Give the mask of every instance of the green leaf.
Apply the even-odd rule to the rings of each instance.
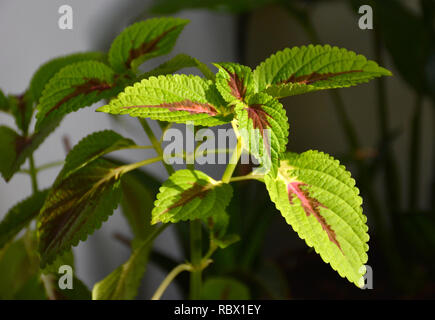
[[[34,101],[28,90],[24,94],[16,96],[9,96],[9,105],[10,111],[15,118],[15,122],[18,128],[25,134],[28,132],[28,128],[33,115],[33,111]]]
[[[214,65],[220,69],[216,77],[216,85],[223,98],[229,103],[239,100],[243,101],[247,95],[252,95],[255,91],[255,86],[252,71],[249,67],[234,63],[221,63]]]
[[[24,238],[21,238],[0,250],[0,299],[5,300],[13,299],[16,293],[34,276],[38,273],[38,265],[33,263],[27,252]]]
[[[103,62],[106,60],[106,54],[99,52],[85,52],[83,53],[77,53],[64,56],[53,59],[43,64],[36,72],[33,76],[31,81],[29,90],[33,97],[33,101],[38,102],[41,96],[46,85],[53,76],[63,68],[71,64],[83,61],[92,60]]]
[[[109,52],[109,62],[116,72],[122,73],[130,69],[136,71],[137,67],[147,60],[155,57],[167,54],[171,51],[179,35],[185,26],[189,21],[184,19],[174,18],[155,18],[136,23],[126,28],[113,42]]]
[[[249,290],[244,284],[237,280],[233,278],[227,277],[213,277],[206,280],[201,293],[201,299],[206,300],[248,300],[251,298]]]
[[[58,176],[57,181],[63,180],[73,173],[89,164],[93,161],[111,152],[135,146],[135,143],[130,139],[125,138],[113,131],[109,130],[104,130],[106,131],[95,132],[82,139],[69,153],[66,158],[64,166]]]
[[[38,223],[39,251],[41,258],[41,267],[51,263],[58,255],[78,244],[80,240],[85,241],[87,236],[100,227],[102,223],[111,215],[120,202],[121,192],[119,185],[120,172],[116,164],[104,159],[97,159],[84,167],[72,173],[66,178],[56,183],[49,193],[39,216]]]
[[[36,129],[39,130],[45,125],[53,121],[53,119],[58,119],[69,113],[91,105],[103,99],[109,98],[117,94],[122,86],[118,85],[123,81],[119,77],[116,84],[115,79],[115,74],[111,68],[100,62],[94,61],[83,61],[77,63],[71,64],[60,70],[47,84],[39,101],[37,117]]]
[[[10,106],[9,107],[9,102],[7,98],[4,94],[2,90],[0,90],[0,111],[7,112],[9,112]]]
[[[215,75],[208,67],[208,66],[201,62],[197,59],[185,54],[179,54],[160,65],[154,69],[145,73],[141,74],[139,78],[142,79],[146,79],[152,76],[155,76],[171,74],[185,68],[195,67],[199,69],[207,79],[211,80],[215,80]]]
[[[150,252],[152,242],[147,239],[139,243],[137,247],[134,250],[128,261],[116,269],[105,278],[96,284],[95,285],[92,292],[92,300],[130,300],[135,298],[142,279],[145,272]]]
[[[59,271],[59,268],[64,265],[68,265],[72,268],[74,269],[74,255],[72,250],[69,250],[60,255],[58,255],[56,259],[50,264],[46,266],[41,270],[43,274],[47,275],[50,274],[58,275]]]
[[[56,292],[55,290],[56,299],[59,300],[91,300],[92,295],[89,289],[79,278],[75,277],[73,279],[73,289],[66,289],[62,290],[58,288],[58,284],[59,278],[63,275],[57,275],[55,278],[54,282],[56,287],[55,288]]]
[[[222,214],[232,197],[232,187],[227,184],[223,184],[214,180],[206,174],[196,170],[179,170],[170,177],[162,186],[155,202],[155,207],[152,212],[152,224],[160,222],[166,223],[170,222],[175,223],[180,221],[200,219],[205,219],[209,217]]]
[[[229,225],[230,217],[228,213],[224,211],[218,211],[210,217],[209,217],[203,221],[207,224],[210,231],[210,237],[212,242],[216,244],[219,248],[224,249],[233,244],[239,241],[240,239],[239,235],[235,234],[226,234]]]
[[[44,203],[48,191],[42,191],[34,194],[11,208],[0,223],[0,249],[4,247],[6,243],[10,241],[39,214],[40,210]]]
[[[22,285],[13,296],[13,300],[46,300],[47,298],[46,292],[43,284],[39,274],[35,274]]]
[[[265,182],[271,199],[288,223],[309,246],[314,248],[321,258],[342,276],[358,286],[364,285],[365,264],[367,261],[368,239],[366,219],[362,212],[362,200],[359,196],[359,190],[355,187],[355,183],[350,174],[339,162],[328,155],[317,151],[308,151],[301,154],[288,153],[282,158],[277,179],[266,175]]]
[[[368,60],[363,56],[347,50],[327,45],[323,46],[318,45],[316,46],[310,45],[308,46],[296,47],[279,51],[267,59],[256,68],[254,72],[254,78],[257,85],[257,90],[261,91],[265,90],[268,94],[279,98],[318,90],[347,87],[367,82],[378,77],[391,75],[391,72],[379,66],[376,62]]]
[[[260,163],[264,174],[269,174],[276,176],[280,155],[285,150],[288,140],[289,129],[288,120],[284,108],[277,100],[272,97],[262,93],[259,93],[252,96],[248,96],[246,102],[238,102],[235,108],[242,144],[244,149],[256,157]]]
[[[126,218],[127,219],[135,237],[139,239],[145,239],[151,228],[151,212],[154,207],[154,201],[161,185],[159,181],[149,174],[138,170],[136,170],[125,175],[121,182],[121,186],[123,195],[121,203],[123,213]]]
[[[123,165],[99,158],[111,152],[131,147],[135,145],[133,141],[125,138],[110,130],[100,131],[83,138],[70,152],[66,158],[64,166],[56,179],[53,187],[48,196],[40,215],[39,224],[40,248],[43,265],[52,261],[55,256],[82,240],[108,218],[120,201],[121,191],[119,187],[119,179],[122,172],[116,170]]]
[[[223,124],[231,120],[230,115],[223,112],[222,103],[220,96],[212,82],[203,79],[197,76],[176,74],[172,75],[153,77],[138,82],[133,86],[128,87],[107,105],[96,110],[99,111],[114,114],[128,114],[134,117],[146,117],[157,120],[180,123],[184,123],[188,121],[193,121],[195,125],[212,126]]]
[[[20,135],[10,128],[5,126],[0,126],[0,154],[2,155],[0,158],[0,172],[6,181],[9,181],[12,177],[21,167],[25,161],[42,143],[49,134],[58,126],[58,122],[53,122],[29,136],[25,137]]]
[[[42,276],[44,284],[44,291],[45,299],[62,300],[91,300],[91,292],[87,287],[81,280],[74,276],[72,280],[73,285],[73,289],[59,289],[59,280],[64,275],[57,272],[52,274]]]

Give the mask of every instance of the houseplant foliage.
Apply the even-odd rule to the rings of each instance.
[[[322,90],[353,86],[378,77],[391,75],[389,71],[351,51],[329,46],[306,46],[277,52],[254,69],[235,63],[216,63],[217,73],[212,72],[206,65],[186,55],[178,55],[150,72],[140,73],[138,67],[148,59],[169,53],[187,21],[173,18],[156,18],[137,23],[125,29],[114,41],[108,53],[83,53],[60,58],[47,63],[36,74],[24,96],[3,98],[2,110],[14,115],[20,132],[1,126],[1,151],[5,154],[0,163],[0,172],[7,181],[20,169],[25,160],[29,158],[29,173],[32,178],[34,194],[10,210],[0,225],[0,243],[5,253],[22,240],[26,243],[37,266],[28,278],[37,285],[42,278],[46,294],[49,280],[53,282],[58,264],[73,264],[72,248],[102,225],[120,203],[134,234],[131,258],[94,286],[92,299],[131,299],[135,297],[146,267],[153,241],[167,226],[185,221],[190,222],[191,260],[172,269],[152,298],[158,299],[172,280],[183,271],[191,272],[190,297],[194,299],[210,296],[202,291],[202,271],[211,263],[214,251],[224,249],[239,239],[237,235],[226,232],[230,217],[226,210],[233,195],[232,184],[245,180],[263,181],[273,203],[294,231],[343,277],[359,287],[363,285],[369,238],[358,190],[349,172],[336,160],[324,153],[312,150],[299,154],[285,151],[289,135],[289,122],[279,98]],[[62,169],[49,190],[38,191],[32,154],[67,114],[88,106],[103,99],[109,102],[96,111],[117,115],[127,115],[138,118],[149,138],[152,146],[142,146],[110,130],[96,132],[82,139],[67,155]],[[231,123],[237,138],[236,148],[230,151],[230,160],[221,179],[217,180],[188,164],[186,169],[176,171],[164,161],[161,143],[149,126],[145,118],[156,120],[166,129],[171,123],[192,122],[195,126],[210,127]],[[121,150],[154,148],[158,156],[128,165],[106,156],[112,152]],[[158,188],[155,180],[137,169],[155,162],[162,162],[168,172],[168,179]],[[235,168],[244,151],[259,160],[260,167],[246,175],[234,177]],[[197,67],[205,77],[173,73],[185,67]],[[205,228],[209,236],[208,252],[204,253],[201,247],[201,234]],[[35,131],[29,135],[27,127],[36,108]],[[27,230],[24,237],[15,241],[16,236],[23,228]],[[56,298],[63,293],[56,290],[47,297]],[[89,297],[89,292],[82,288],[82,297]],[[217,283],[234,280],[214,279]],[[142,200],[134,207],[130,201]],[[206,281],[204,288],[215,287]],[[142,199],[154,200],[153,206]],[[36,231],[31,225],[36,219]]]

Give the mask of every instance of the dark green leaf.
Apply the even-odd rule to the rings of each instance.
[[[50,192],[39,217],[38,225],[39,247],[39,252],[41,256],[41,266],[51,263],[58,255],[76,245],[81,240],[83,241],[111,215],[120,201],[121,193],[119,186],[119,176],[121,172],[117,171],[118,166],[108,160],[98,159],[76,171],[56,184]]]
[[[28,255],[23,237],[0,250],[0,299],[12,299],[17,292],[34,276],[38,273],[38,265],[34,263]]]
[[[10,111],[14,117],[17,126],[24,134],[28,132],[28,128],[33,114],[34,108],[34,100],[28,90],[24,94],[16,96],[9,96],[9,105]]]
[[[72,64],[63,68],[50,79],[45,88],[39,101],[36,127],[37,131],[53,121],[61,119],[64,115],[78,110],[84,107],[89,106],[103,99],[109,98],[117,94],[124,87],[120,85],[125,79],[119,78],[115,79],[115,73],[109,66],[97,61],[84,61]]]
[[[38,192],[11,208],[4,218],[0,223],[0,249],[4,247],[5,244],[11,240],[38,215],[44,203],[48,191],[41,191],[43,192]]]
[[[0,111],[7,112],[9,112],[10,107],[9,106],[9,102],[7,98],[4,94],[2,90],[0,90]]]
[[[21,167],[25,161],[42,143],[49,134],[58,126],[59,122],[57,121],[51,123],[40,130],[35,132],[31,135],[26,137],[20,135],[10,128],[5,126],[0,126],[0,154],[2,155],[0,158],[0,172],[6,181],[9,181],[12,177]]]
[[[169,53],[172,49],[180,33],[189,20],[174,18],[154,18],[148,20],[136,23],[126,28],[113,42],[109,52],[109,61],[115,71],[121,73],[130,70],[136,71],[138,66],[148,59]]]
[[[125,138],[113,131],[109,130],[102,131],[93,133],[84,138],[70,151],[65,160],[65,164],[62,170],[58,176],[57,181],[67,178],[71,174],[87,165],[93,161],[111,152],[131,147],[135,145],[135,144],[132,140]]]
[[[63,68],[71,64],[76,63],[81,61],[94,60],[102,62],[106,61],[106,54],[98,52],[86,52],[82,53],[77,53],[64,56],[53,59],[43,64],[36,72],[33,76],[31,81],[29,90],[32,95],[35,102],[38,102],[41,96],[46,85],[53,76]]]

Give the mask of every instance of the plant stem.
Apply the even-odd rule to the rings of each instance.
[[[232,125],[236,134],[237,138],[237,143],[232,153],[230,161],[225,170],[221,180],[225,183],[229,183],[232,176],[237,166],[239,160],[241,156],[241,152],[242,144],[241,138],[238,132],[236,124],[232,121]]]
[[[32,189],[33,193],[39,192],[38,191],[37,172],[35,166],[33,155],[33,154],[29,156],[29,169],[31,180],[32,185]]]
[[[189,271],[193,268],[188,264],[181,264],[174,268],[166,277],[160,285],[152,297],[151,300],[159,300],[167,288],[170,284],[181,272],[185,271]]]
[[[51,168],[59,166],[64,165],[65,161],[55,161],[57,162],[52,162],[42,165],[41,166],[36,168],[36,172],[40,172]]]
[[[146,119],[140,118],[138,118],[141,124],[151,143],[154,149],[157,153],[157,154],[163,158],[163,151],[161,145],[159,141],[154,134],[151,128],[147,122]],[[171,175],[175,172],[173,168],[169,165],[163,161],[161,161],[169,175]]]
[[[237,144],[233,151],[230,161],[230,162],[227,166],[222,177],[222,182],[227,183],[229,183],[231,179],[233,174],[241,155],[241,140],[239,137],[237,140]]]
[[[163,158],[160,156],[154,158],[148,159],[138,162],[127,165],[122,166],[116,169],[117,170],[119,174],[124,174],[128,172],[136,169],[146,165],[161,161]]]
[[[409,194],[409,209],[414,210],[418,209],[419,198],[420,166],[419,168],[420,158],[420,150],[421,146],[420,137],[421,133],[422,109],[423,98],[422,98],[421,94],[417,94],[415,107],[412,122],[411,141],[409,154],[410,158],[409,165],[409,179],[410,183]]]
[[[230,178],[229,182],[235,182],[249,180],[257,180],[261,181],[264,177],[264,175],[247,174],[249,175],[234,177]]]
[[[196,300],[200,299],[202,283],[202,271],[201,267],[202,257],[202,226],[200,220],[195,220],[190,222],[190,241],[191,259],[192,269],[190,279],[190,300]]]

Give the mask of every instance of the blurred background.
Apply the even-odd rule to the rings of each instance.
[[[384,1],[245,0],[239,1],[139,0],[60,0],[1,0],[0,5],[0,87],[5,93],[19,94],[25,90],[33,74],[41,64],[55,57],[75,52],[98,50],[107,51],[114,37],[126,26],[136,21],[157,15],[168,15],[191,19],[169,57],[184,52],[211,66],[211,62],[235,61],[253,67],[278,50],[288,47],[317,43],[343,47],[361,54],[391,70],[395,76],[351,88],[291,97],[283,100],[290,123],[290,134],[288,150],[298,152],[313,149],[324,151],[341,160],[352,172],[362,193],[371,237],[368,263],[373,270],[373,290],[360,290],[341,278],[299,239],[274,208],[259,183],[240,184],[231,207],[232,230],[242,235],[242,241],[219,253],[214,264],[205,274],[236,277],[248,287],[252,298],[364,298],[435,298],[434,148],[435,98],[435,53],[434,26],[435,4],[432,0]],[[130,254],[130,249],[114,237],[115,233],[131,236],[131,232],[123,217],[116,212],[99,230],[76,248],[76,273],[89,288],[127,260]],[[125,118],[115,120],[109,116],[95,113],[96,105],[69,115],[35,153],[36,165],[63,159],[65,155],[65,136],[72,146],[91,132],[106,129],[112,129],[143,144],[148,144],[138,122]],[[9,184],[0,179],[0,218],[16,203],[31,194],[29,176],[16,174]],[[179,263],[186,258],[177,231],[169,228],[156,241],[154,250]],[[139,297],[148,298],[167,273],[158,262],[150,263]],[[358,25],[358,7],[370,3],[374,14],[374,30],[361,30]],[[73,30],[60,30],[57,23],[60,16],[58,8],[66,3],[73,8]],[[50,187],[60,168],[53,168],[38,175],[41,187]],[[164,299],[184,298],[183,279],[170,287]],[[119,157],[131,161],[138,161],[149,155],[142,151],[123,152]],[[161,180],[167,178],[163,167],[156,164],[145,169]],[[144,70],[154,67],[168,58],[162,57],[143,64]],[[0,113],[0,125],[14,126],[14,121]],[[219,169],[206,168],[212,175],[220,176]],[[194,69],[182,72],[198,73]]]

